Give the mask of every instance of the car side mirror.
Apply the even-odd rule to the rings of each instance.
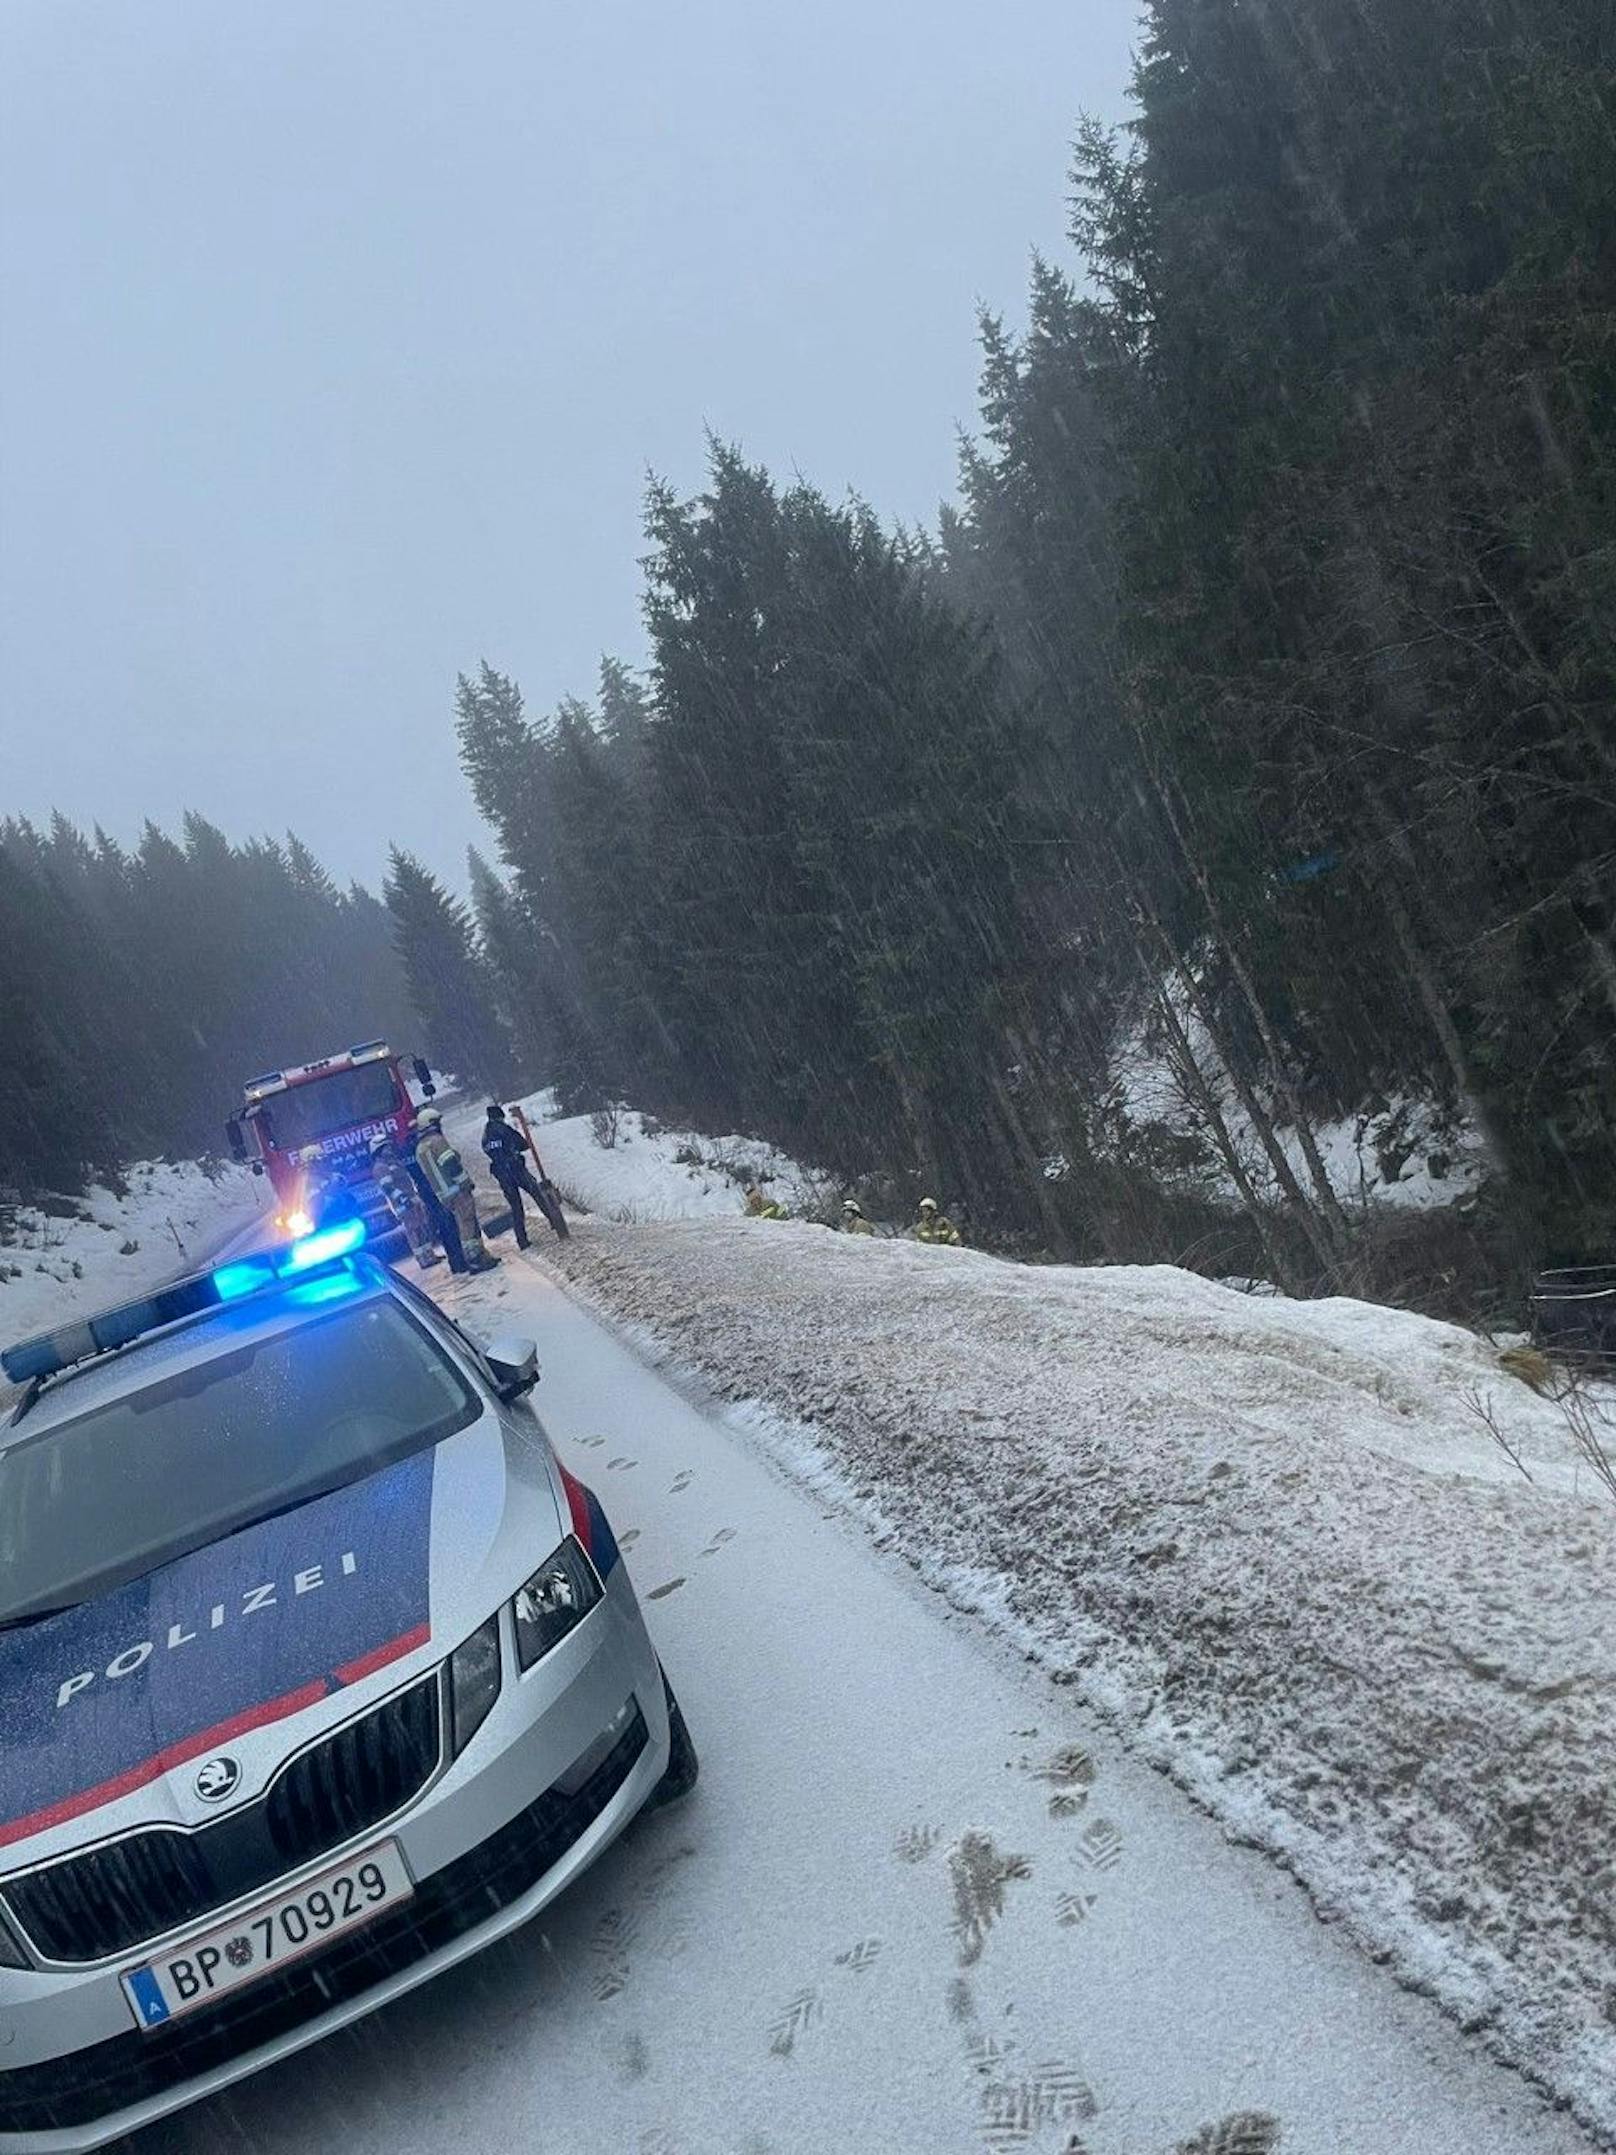
[[[539,1380],[537,1346],[532,1340],[519,1335],[501,1334],[484,1347],[483,1352],[494,1376],[496,1389],[502,1400],[511,1401],[532,1389]]]
[[[245,1163],[247,1156],[246,1144],[240,1120],[233,1117],[228,1120],[225,1126],[230,1152],[233,1159],[239,1163]]]
[[[425,1059],[418,1055],[413,1058],[413,1069],[424,1098],[430,1100],[435,1096],[437,1088],[430,1069]]]

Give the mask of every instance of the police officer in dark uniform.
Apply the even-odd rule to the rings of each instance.
[[[490,1163],[491,1171],[509,1207],[517,1245],[524,1249],[530,1245],[521,1193],[529,1194],[558,1233],[565,1236],[565,1221],[558,1221],[559,1206],[530,1169],[528,1148],[522,1135],[509,1121],[502,1105],[490,1102],[481,1145]]]

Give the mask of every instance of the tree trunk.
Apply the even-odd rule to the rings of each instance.
[[[1382,876],[1380,894],[1396,941],[1452,1077],[1460,1101],[1478,1131],[1490,1166],[1495,1172],[1508,1175],[1508,1156],[1479,1092],[1460,1037],[1392,871]],[[1365,787],[1384,844],[1406,866],[1411,866],[1406,834],[1401,831],[1377,788]]]
[[[1317,1148],[1312,1125],[1293,1084],[1265,1008],[1213,890],[1210,877],[1189,844],[1168,787],[1158,782],[1164,812],[1202,901],[1208,919],[1230,965],[1254,1023],[1271,1076],[1289,1112],[1301,1146],[1322,1221],[1338,1256],[1350,1241],[1350,1227]]]
[[[1179,958],[1160,919],[1147,903],[1142,907],[1166,965],[1176,973],[1195,1012],[1216,1049],[1252,1127],[1267,1156],[1284,1199],[1296,1215],[1326,1274],[1333,1272],[1338,1254],[1323,1226],[1310,1207],[1268,1115],[1241,1072],[1232,1050],[1222,1041],[1217,1021],[1190,968]]]
[[[1279,1285],[1290,1293],[1297,1289],[1288,1258],[1273,1238],[1267,1213],[1252,1183],[1215,1097],[1194,1056],[1193,1047],[1168,994],[1158,987],[1155,992],[1156,1006],[1165,1023],[1171,1044],[1170,1055],[1177,1075],[1191,1093],[1210,1130],[1226,1168],[1257,1231]]]
[[[1050,1247],[1058,1256],[1069,1257],[1074,1253],[1071,1238],[1051,1197],[1043,1160],[1032,1140],[1018,1106],[1003,1077],[997,1070],[987,1072],[1001,1125],[1022,1172],[1030,1186],[1033,1200],[1041,1216]]]

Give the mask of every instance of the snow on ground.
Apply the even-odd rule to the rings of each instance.
[[[1447,1117],[1430,1102],[1403,1097],[1366,1107],[1361,1113],[1317,1124],[1313,1133],[1330,1185],[1344,1205],[1425,1209],[1454,1202],[1472,1193],[1483,1179],[1479,1138],[1466,1121]],[[1112,1056],[1110,1089],[1105,1103],[1114,1137],[1162,1135],[1168,1142],[1150,1148],[1159,1173],[1232,1200],[1237,1193],[1211,1137],[1202,1106],[1187,1094],[1146,1019],[1137,1019],[1122,1030]],[[1226,1065],[1181,991],[1173,991],[1174,1007],[1195,1059],[1255,1189],[1272,1193],[1274,1170],[1238,1098]],[[1294,1127],[1279,1127],[1280,1146],[1303,1189],[1311,1187],[1307,1163]],[[1183,1140],[1190,1140],[1196,1155],[1193,1161],[1179,1157]]]
[[[661,1128],[627,1107],[602,1118],[584,1115],[552,1120],[553,1096],[543,1091],[519,1103],[528,1115],[545,1168],[569,1203],[618,1222],[738,1215],[747,1183],[754,1181],[793,1211],[819,1206],[823,1196],[818,1178],[766,1142],[738,1136],[712,1137]],[[457,1143],[480,1165],[478,1141],[483,1111],[457,1113],[449,1122]]]
[[[124,1300],[207,1260],[224,1239],[251,1223],[261,1211],[260,1184],[235,1165],[214,1165],[208,1172],[195,1162],[138,1162],[126,1170],[127,1194],[121,1196],[94,1184],[82,1199],[61,1200],[75,1207],[72,1217],[60,1217],[29,1205],[0,1208],[0,1346]]]
[[[1468,1334],[1422,1318],[1361,1304],[1253,1299],[1173,1268],[1024,1268],[976,1254],[846,1238],[806,1224],[714,1219],[620,1229],[582,1221],[565,1249],[544,1250],[575,1286],[732,1400],[755,1402],[754,1427],[784,1464],[851,1502],[956,1604],[978,1610],[1096,1706],[1239,1837],[1274,1853],[1306,1883],[1318,1910],[1606,2133],[1616,2135],[1616,1910],[1613,1899],[1616,1511],[1575,1468],[1556,1410],[1523,1388]],[[1474,1408],[1488,1402],[1535,1479],[1510,1468]]]
[[[428,1280],[456,1317],[475,1330],[532,1333],[544,1372],[534,1402],[566,1465],[600,1493],[703,1759],[691,1799],[634,1827],[530,1926],[376,2016],[134,2142],[127,2155],[300,2155],[340,2143],[347,2155],[433,2155],[462,2144],[493,2155],[1035,2155],[1587,2155],[1582,2134],[1312,1919],[1302,1896],[1251,1851],[1237,1848],[1044,1672],[953,1609],[840,1515],[832,1465],[782,1474],[746,1425],[670,1384],[552,1282],[581,1249],[653,1250],[681,1235],[744,1249],[765,1225],[631,1229],[587,1219],[566,1248],[544,1239],[555,1270],[512,1253],[486,1278]],[[784,1228],[772,1266],[808,1231]]]

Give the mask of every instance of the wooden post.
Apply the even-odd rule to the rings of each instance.
[[[542,1183],[548,1179],[538,1152],[526,1114],[519,1104],[511,1107],[507,1112],[518,1124],[537,1171],[538,1180]]]

